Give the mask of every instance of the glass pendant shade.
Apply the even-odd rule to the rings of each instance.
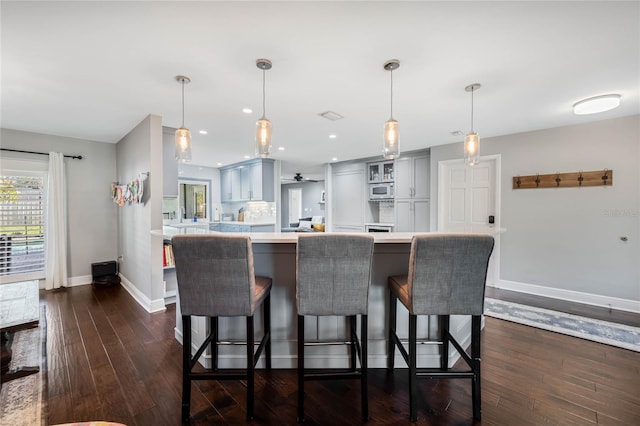
[[[480,142],[478,134],[473,132],[466,134],[464,141],[464,160],[466,164],[472,166],[479,163]]]
[[[383,154],[384,158],[392,160],[398,158],[400,153],[399,146],[399,123],[391,117],[384,125],[383,150]]]
[[[271,137],[272,129],[271,122],[266,118],[264,117],[257,121],[256,126],[255,151],[255,155],[262,158],[268,158],[271,154],[272,145],[271,142]]]
[[[189,162],[192,160],[191,147],[191,133],[189,129],[181,127],[182,128],[177,129],[175,135],[175,160],[181,163]]]

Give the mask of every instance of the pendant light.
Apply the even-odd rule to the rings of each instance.
[[[175,137],[175,159],[180,163],[190,162],[192,160],[191,147],[191,133],[189,129],[184,126],[184,88],[185,84],[188,84],[192,81],[187,77],[182,75],[178,75],[174,78],[182,85],[182,124],[180,128],[176,130]]]
[[[391,92],[390,103],[391,107],[390,110],[390,118],[384,123],[383,146],[383,157],[391,160],[399,157],[400,153],[399,146],[399,123],[393,117],[393,71],[399,68],[400,64],[398,60],[393,59],[386,62],[383,67],[386,71],[390,71]]]
[[[264,158],[268,158],[271,154],[272,145],[271,142],[271,135],[272,129],[271,122],[266,118],[265,111],[265,71],[271,69],[272,65],[271,61],[267,59],[258,59],[256,62],[256,66],[263,71],[263,84],[262,101],[263,110],[262,117],[257,121],[256,126],[255,151],[256,156]]]
[[[482,86],[478,82],[465,87],[465,91],[471,92],[471,131],[465,136],[464,143],[464,160],[466,164],[472,166],[479,163],[479,158],[480,142],[478,134],[474,130],[473,120],[474,116],[473,103],[473,92]]]

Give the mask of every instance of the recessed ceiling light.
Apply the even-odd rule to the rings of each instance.
[[[621,96],[618,94],[608,94],[606,95],[598,96],[581,100],[573,105],[574,114],[578,115],[595,114],[613,109],[619,106]]]
[[[247,159],[252,158],[248,155],[245,155],[244,158],[245,159]]]
[[[205,130],[200,130],[199,133],[205,135],[209,133]]]
[[[336,157],[334,157],[330,160],[333,162],[337,161],[339,159]]]
[[[279,151],[284,151],[285,149],[286,148],[281,146],[279,147],[278,148]]]
[[[332,139],[336,139],[337,137],[337,135],[335,134],[329,134],[329,138]]]
[[[215,164],[218,166],[222,166],[222,163],[219,162]]]
[[[244,108],[243,107],[242,112],[246,114],[251,114],[253,112],[251,108]]]

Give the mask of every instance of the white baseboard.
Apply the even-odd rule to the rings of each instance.
[[[555,288],[504,280],[499,280],[493,287],[501,289],[525,293],[540,296],[558,299],[578,303],[637,313],[640,313],[640,301],[631,300],[575,291]]]
[[[126,277],[119,273],[121,280],[121,284],[134,299],[139,304],[147,311],[151,313],[157,312],[165,310],[165,303],[164,299],[151,300],[129,281]]]
[[[90,284],[92,283],[92,276],[90,275],[84,275],[86,276],[69,277],[68,282],[68,287],[72,287]]]

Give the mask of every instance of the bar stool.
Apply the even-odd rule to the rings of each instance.
[[[252,420],[254,416],[254,369],[264,348],[266,368],[271,369],[270,303],[271,278],[255,276],[252,246],[250,236],[210,235],[177,235],[172,238],[183,330],[183,368],[182,421],[189,422],[190,412],[191,380],[204,380],[247,379],[247,420]],[[246,370],[218,370],[218,344],[246,344]],[[246,342],[220,342],[218,332],[218,318],[241,316],[246,317]],[[191,357],[191,315],[208,317],[210,333],[193,357]],[[263,303],[263,337],[254,353],[254,326],[253,317],[255,310]],[[193,368],[206,347],[212,345],[213,368],[204,372],[193,372]]]
[[[388,369],[393,370],[396,345],[409,368],[410,420],[417,421],[416,390],[416,381],[418,377],[443,379],[456,378],[471,378],[472,382],[473,415],[475,419],[481,419],[481,372],[480,355],[481,317],[483,313],[485,283],[489,259],[494,245],[493,237],[486,235],[466,235],[462,234],[440,235],[417,235],[412,238],[408,275],[389,277],[388,282],[390,299],[389,312]],[[416,368],[417,315],[437,315],[439,320],[440,368]],[[461,346],[449,332],[449,323],[450,315],[471,315],[471,357]],[[409,328],[408,351],[403,347],[402,342],[396,334],[396,303],[398,298],[409,314]],[[453,371],[448,368],[449,342],[455,348],[471,370]]]
[[[367,322],[368,302],[374,241],[372,235],[324,234],[302,234],[298,237],[297,252],[296,285],[298,321],[298,408],[297,420],[302,423],[305,419],[304,410],[304,382],[310,380],[337,379],[359,379],[361,383],[361,407],[363,420],[368,420],[367,367]],[[304,342],[305,315],[318,316],[344,316],[348,318],[350,332],[348,342]],[[319,370],[305,369],[305,345],[348,344],[350,349],[350,357],[349,368],[333,369],[330,373]],[[357,335],[356,318],[360,314],[361,324],[360,341]],[[360,370],[356,365],[356,353],[360,363]]]

